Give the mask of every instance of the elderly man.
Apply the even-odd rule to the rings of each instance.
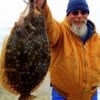
[[[95,29],[96,29],[94,23],[87,19],[90,12],[86,0],[69,0],[68,6],[67,7],[65,19],[60,23],[55,20],[52,16],[51,12],[47,4],[47,0],[35,0],[36,4],[36,6],[40,9],[42,9],[42,11],[45,17],[46,23],[46,27],[51,48],[51,52],[52,56],[50,67],[50,74],[52,90],[52,100],[96,100],[97,90],[99,88],[97,88],[100,84],[100,38]],[[17,23],[20,24],[20,21]]]
[[[51,72],[51,84],[53,89],[52,90],[52,100],[95,100],[96,98],[95,94],[97,93],[97,88],[100,84],[100,38],[95,30],[96,29],[94,24],[89,20],[88,19],[89,11],[90,13],[89,8],[87,3],[86,0],[69,0],[66,12],[66,16],[63,22],[60,23],[58,22],[53,18],[49,8],[46,0],[36,0],[36,5],[43,10],[43,13],[46,19],[46,26],[50,43],[51,47],[52,58],[51,63],[50,74]]]

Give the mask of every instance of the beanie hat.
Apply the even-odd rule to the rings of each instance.
[[[77,10],[83,10],[87,11],[88,14],[89,12],[89,8],[87,3],[86,0],[69,0],[69,2],[67,6],[67,10],[66,11],[67,15],[71,12]]]

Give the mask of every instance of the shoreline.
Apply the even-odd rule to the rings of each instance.
[[[50,80],[50,76],[49,72],[48,72],[43,81],[40,85],[32,94],[35,94],[33,95],[37,97],[33,100],[51,100],[51,93]],[[18,100],[18,97],[20,96],[17,96],[6,90],[5,88],[1,87],[0,88],[0,100]]]

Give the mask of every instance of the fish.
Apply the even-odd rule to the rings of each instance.
[[[41,12],[37,13],[36,14],[35,8],[29,12],[24,18],[24,22],[22,26],[20,26],[15,23],[15,26],[13,27],[6,44],[4,52],[4,56],[2,56],[2,59],[4,59],[3,71],[2,78],[1,77],[2,82],[1,82],[4,87],[9,91],[12,93],[20,95],[19,96],[19,100],[34,100],[32,99],[36,96],[30,94],[33,92],[38,88],[44,79],[49,69],[50,61],[51,60],[50,47],[46,29],[45,22],[45,18]],[[34,5],[34,0],[31,0],[33,3]]]

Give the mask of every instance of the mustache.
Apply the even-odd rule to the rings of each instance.
[[[85,19],[75,19],[74,22],[87,22],[87,20]]]

